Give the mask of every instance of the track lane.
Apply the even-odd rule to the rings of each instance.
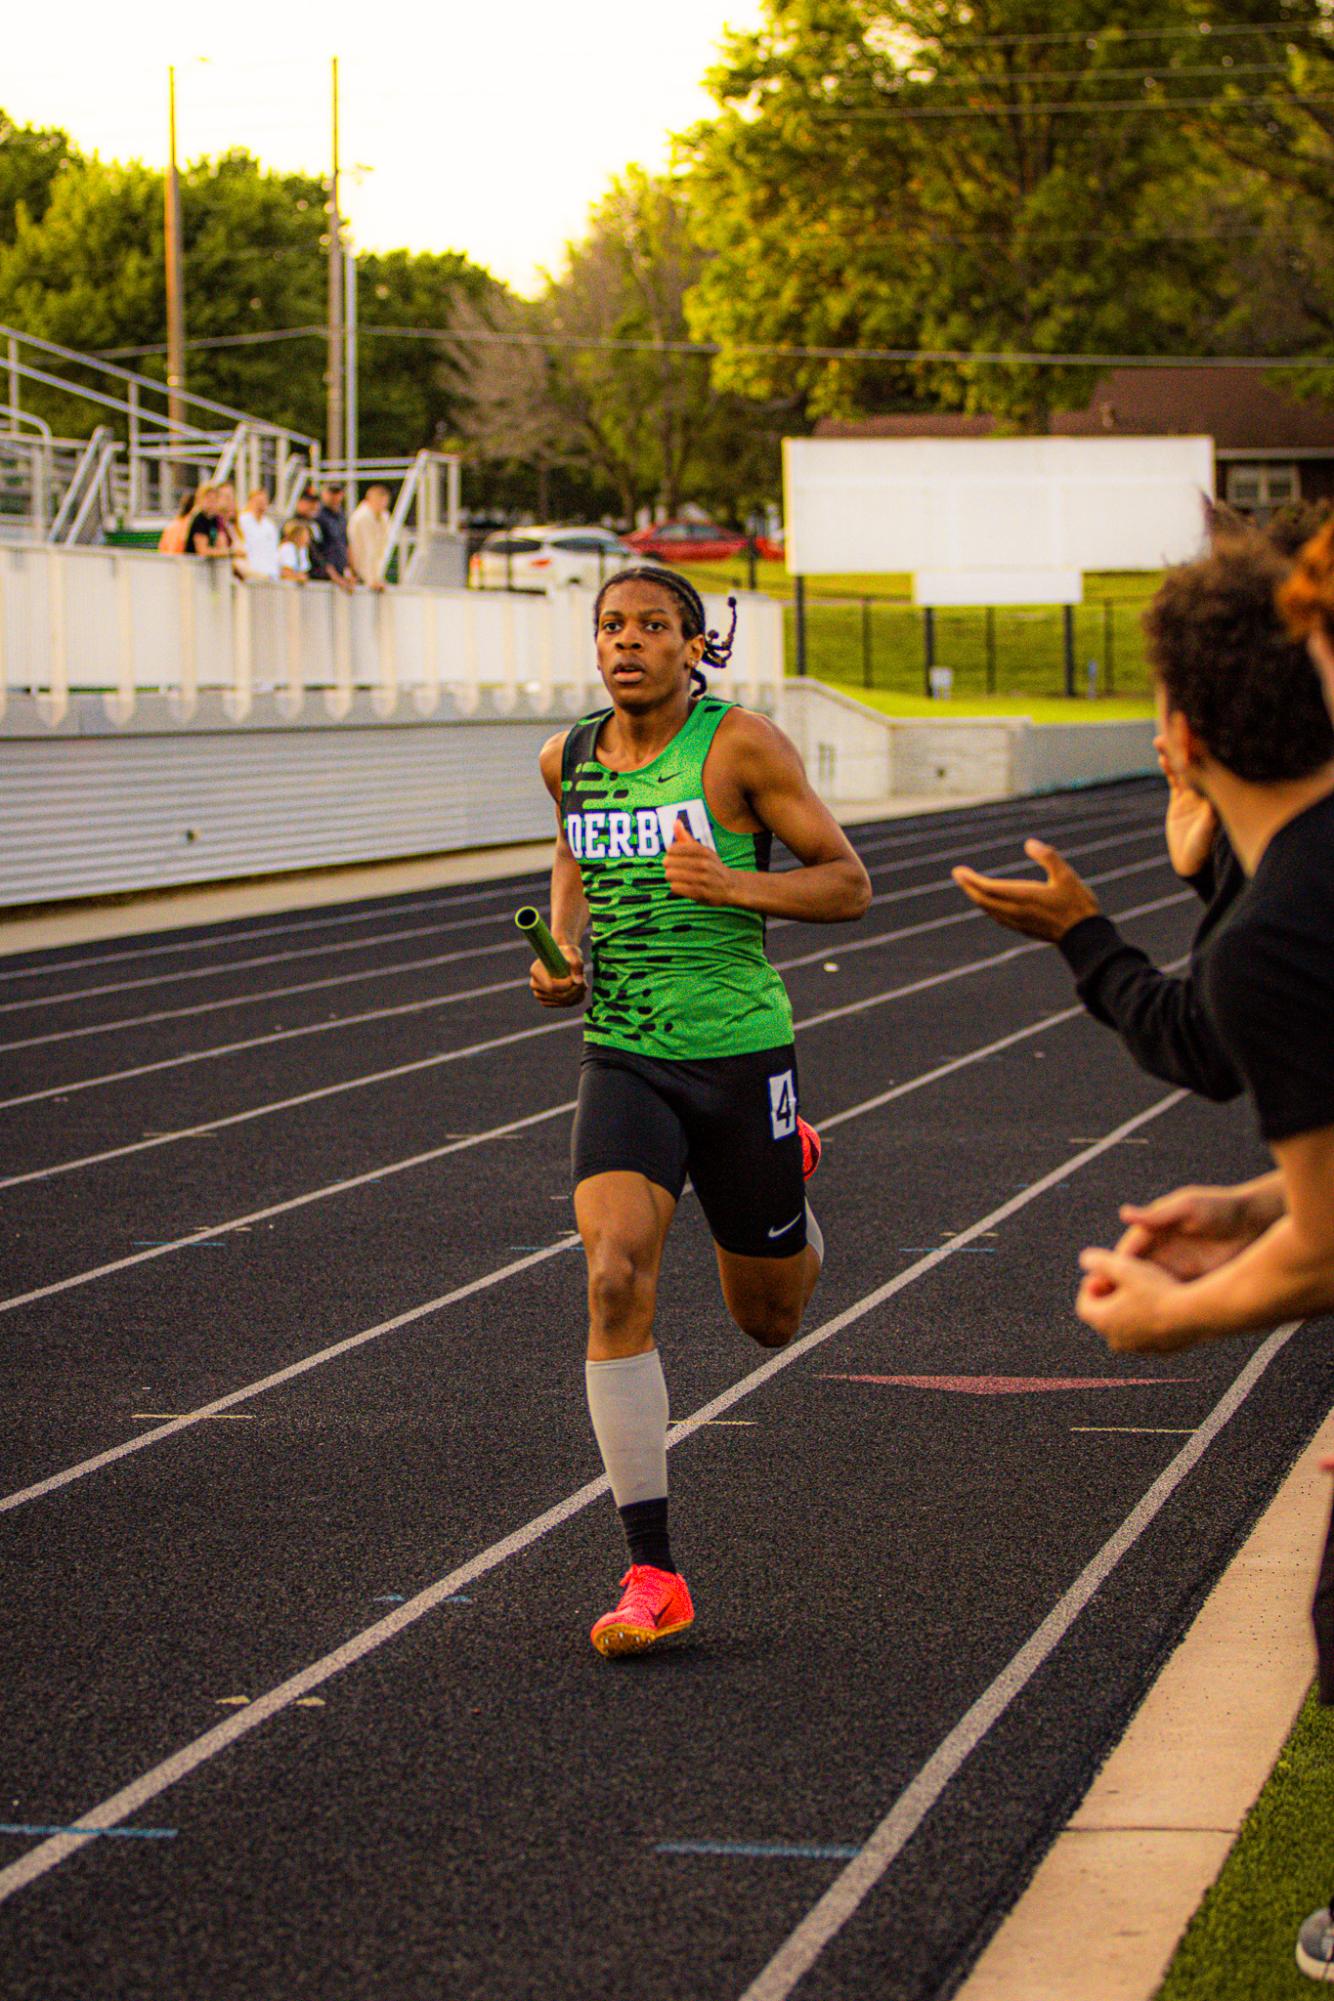
[[[248,1229],[312,1202],[319,1202],[421,1167],[465,1145],[461,1141],[420,1148],[412,1154],[281,1196],[269,1203],[219,1215],[183,1231],[160,1217],[160,1210],[127,1180],[103,1199],[101,1219],[110,1238],[137,1227],[154,1240],[78,1270],[0,1296],[0,1315],[11,1313],[41,1300],[195,1247],[204,1239],[222,1239],[236,1229]],[[1024,942],[972,959],[946,962],[918,979],[885,987],[874,984],[884,973],[855,962],[863,991],[860,998],[821,1009],[802,1011],[800,991],[794,994],[798,1032],[806,1035],[833,1022],[878,1013],[882,1008],[1042,953],[1043,947]],[[17,1187],[0,1196],[0,1212],[10,1219],[10,1272],[41,1270],[47,1259],[50,1234],[50,1196],[44,1183],[31,1189],[26,1206]],[[287,1174],[288,1156],[268,1153],[264,1161],[265,1174]],[[915,939],[920,952],[940,956],[938,933]],[[435,1098],[430,1116],[459,1119],[466,1115]],[[545,1040],[563,1028],[572,1032],[579,1025],[576,1017],[545,1024]],[[1178,889],[1147,906],[1174,908],[1189,896]],[[229,1156],[223,1153],[218,1163],[220,1183],[230,1183]],[[360,1139],[355,1128],[344,1136],[351,1145]],[[213,1172],[207,1159],[202,1163],[205,1180]],[[220,1203],[229,1199],[223,1186],[218,1189]],[[145,1163],[151,1180],[155,1161]]]

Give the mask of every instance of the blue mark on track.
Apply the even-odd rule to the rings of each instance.
[[[852,1860],[861,1853],[860,1847],[851,1845],[825,1844],[758,1843],[710,1840],[688,1840],[655,1844],[655,1852],[663,1854],[697,1855],[774,1859]]]
[[[0,1834],[49,1836],[67,1834],[102,1837],[152,1839],[176,1838],[178,1832],[175,1828],[95,1827],[0,1823]]]

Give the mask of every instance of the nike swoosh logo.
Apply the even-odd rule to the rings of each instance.
[[[789,1223],[778,1229],[769,1229],[767,1234],[770,1239],[774,1239],[788,1233],[801,1220],[804,1210],[793,1217]]]
[[[666,775],[657,777],[656,782],[660,785],[676,782],[679,775],[673,772]]]

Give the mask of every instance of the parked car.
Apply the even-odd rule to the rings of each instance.
[[[596,589],[609,574],[643,560],[638,552],[611,530],[589,526],[534,526],[503,530],[489,535],[469,562],[469,582],[474,588],[540,591],[576,585]]]
[[[746,535],[705,522],[682,520],[669,520],[629,534],[625,539],[640,554],[668,563],[728,560],[748,549]],[[760,536],[756,541],[756,554],[767,560],[782,561],[783,545]]]

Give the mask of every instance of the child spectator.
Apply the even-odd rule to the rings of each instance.
[[[278,573],[282,580],[303,584],[310,579],[311,571],[310,549],[311,533],[309,523],[296,516],[287,522],[283,532],[283,539],[277,553]]]

